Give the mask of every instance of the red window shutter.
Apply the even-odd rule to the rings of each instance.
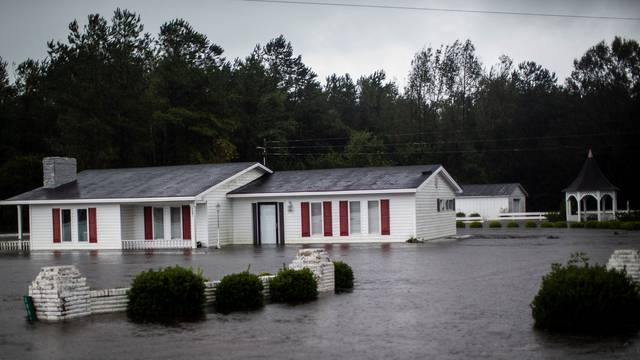
[[[302,237],[309,237],[310,235],[310,224],[309,203],[307,202],[301,202],[301,219]]]
[[[323,204],[324,229],[324,236],[332,236],[332,203],[329,201],[324,201]]]
[[[186,240],[191,240],[191,221],[190,206],[186,205],[182,207],[182,229],[183,239]]]
[[[52,220],[53,230],[53,243],[59,243],[61,242],[61,238],[60,217],[60,209],[58,208],[53,208],[52,210],[52,214],[53,222]]]
[[[339,203],[339,207],[340,229],[340,236],[348,236],[349,234],[349,225],[348,220],[349,222],[348,209],[348,201],[340,201]]]
[[[389,201],[388,199],[384,199],[380,201],[381,213],[381,235],[390,235],[390,218],[389,205]]]
[[[97,243],[97,219],[96,208],[89,208],[88,210],[89,232],[89,242],[92,243]]]
[[[144,207],[144,232],[145,240],[153,240],[153,230],[152,207]]]

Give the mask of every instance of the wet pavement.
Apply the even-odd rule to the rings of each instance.
[[[269,304],[261,311],[223,315],[209,311],[205,321],[172,327],[132,324],[124,314],[97,315],[60,324],[26,323],[21,297],[42,266],[76,264],[92,288],[128,286],[132,276],[142,270],[177,264],[202,269],[208,278],[217,279],[228,273],[245,270],[250,264],[252,272],[274,272],[295,255],[297,246],[281,248],[238,246],[192,253],[179,251],[150,253],[88,252],[34,252],[27,256],[0,255],[0,359],[216,359],[295,358],[406,359],[417,358],[450,359],[488,358],[509,359],[636,359],[640,358],[640,334],[611,338],[551,335],[534,330],[529,305],[551,263],[566,261],[572,252],[585,251],[594,262],[605,263],[615,248],[640,248],[640,233],[579,229],[503,229],[499,230],[480,230],[481,237],[425,244],[357,245],[335,245],[326,248],[334,259],[344,260],[353,267],[357,280],[355,291],[349,294],[326,296],[313,303],[295,306]]]

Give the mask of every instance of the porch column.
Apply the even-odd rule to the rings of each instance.
[[[22,209],[22,205],[17,205],[17,234],[19,242],[19,246],[22,250],[23,232]]]
[[[580,222],[582,221],[581,212],[581,204],[582,200],[580,197],[580,193],[578,192],[576,196],[577,202],[577,208],[578,222]]]
[[[600,192],[599,191],[596,193],[597,205],[597,221],[601,221],[602,220],[601,215],[601,201],[602,197]]]
[[[197,242],[196,237],[197,237],[196,226],[196,206],[195,202],[189,205],[190,207],[191,217],[190,221],[192,223],[190,224],[191,230],[191,245],[194,250],[197,246]]]
[[[617,193],[614,191],[612,194],[612,207],[614,220],[618,219],[617,218]]]
[[[566,217],[564,217],[568,220],[570,219],[571,211],[571,204],[569,198],[569,194],[567,193],[565,193],[565,213]]]

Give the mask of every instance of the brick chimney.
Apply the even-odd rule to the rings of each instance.
[[[75,181],[77,177],[77,163],[75,158],[59,157],[47,157],[42,160],[43,164],[43,184],[44,188],[55,188],[64,184]]]

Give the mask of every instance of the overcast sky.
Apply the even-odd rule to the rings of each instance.
[[[450,43],[457,39],[471,39],[484,66],[488,68],[504,53],[516,61],[533,60],[556,72],[561,82],[570,73],[573,60],[594,44],[602,40],[611,41],[615,35],[640,40],[640,21],[601,20],[430,12],[425,11],[261,3],[226,0],[117,1],[113,0],[0,0],[0,54],[14,71],[16,64],[27,58],[40,59],[46,57],[46,41],[53,39],[66,39],[68,23],[75,18],[85,25],[88,13],[98,13],[109,18],[116,7],[126,8],[141,14],[146,31],[156,35],[161,24],[173,18],[184,18],[197,30],[222,47],[228,59],[246,56],[256,44],[263,43],[282,33],[292,43],[294,49],[322,80],[331,73],[348,73],[355,77],[382,69],[393,79],[404,85],[413,54],[423,47]],[[640,17],[640,0],[567,0],[561,1],[473,0],[314,0],[318,2],[340,2],[425,7],[439,7],[480,10],[557,13],[605,16]]]

